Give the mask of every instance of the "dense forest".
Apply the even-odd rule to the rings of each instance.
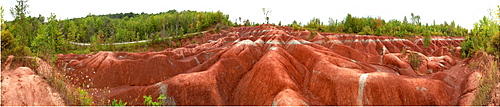
[[[231,22],[229,16],[219,11],[215,12],[180,11],[171,10],[154,14],[142,13],[123,13],[100,15],[96,15],[90,14],[85,17],[61,20],[57,19],[55,13],[47,17],[39,15],[36,17],[28,15],[28,4],[24,1],[18,1],[18,5],[10,9],[10,13],[16,18],[12,21],[7,21],[1,20],[2,24],[1,32],[2,34],[2,61],[9,55],[24,56],[32,55],[50,59],[54,54],[63,53],[87,53],[92,51],[107,50],[111,49],[97,48],[94,46],[87,46],[83,47],[70,44],[70,42],[91,43],[95,45],[106,43],[126,42],[142,40],[158,40],[168,38],[176,38],[181,35],[209,30],[220,29],[222,25],[226,27],[237,26],[252,26],[259,25],[259,23],[247,20],[243,23]],[[328,20],[328,24],[324,24],[320,19],[314,18],[304,25],[295,21],[288,25],[296,30],[302,30],[306,29],[315,32],[355,33],[355,34],[402,37],[413,37],[418,36],[425,37],[426,44],[428,44],[430,36],[457,36],[466,37],[467,41],[463,43],[463,48],[464,56],[470,56],[471,51],[482,50],[498,54],[499,42],[499,24],[498,20],[500,7],[491,17],[485,17],[475,24],[473,29],[468,30],[458,25],[453,21],[439,24],[434,23],[430,24],[420,22],[420,16],[411,13],[409,19],[405,15],[402,21],[394,19],[387,21],[380,18],[366,17],[353,17],[350,13],[341,21],[330,19]],[[4,17],[4,10],[2,7],[2,17]],[[270,20],[267,15],[265,20]]]

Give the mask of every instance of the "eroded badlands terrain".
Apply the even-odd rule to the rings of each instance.
[[[481,74],[469,70],[460,57],[460,44],[464,39],[460,37],[433,37],[430,45],[426,47],[423,42],[423,38],[403,38],[348,34],[320,33],[312,33],[306,30],[292,30],[294,28],[268,25],[250,27],[237,27],[222,31],[218,33],[210,32],[186,40],[183,48],[169,49],[157,52],[130,53],[122,52],[101,52],[83,55],[69,54],[58,54],[57,66],[71,83],[86,90],[93,96],[95,101],[116,99],[128,102],[127,105],[144,105],[144,95],[151,95],[155,98],[162,94],[166,95],[165,105],[339,105],[471,105],[477,86],[477,79]],[[192,40],[201,44],[189,44]]]

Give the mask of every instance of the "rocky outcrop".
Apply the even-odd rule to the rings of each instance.
[[[82,88],[101,91],[91,91],[95,98],[119,99],[134,105],[143,105],[143,95],[152,95],[154,99],[160,94],[167,94],[168,104],[185,105],[458,105],[464,89],[462,85],[469,73],[462,71],[454,58],[460,55],[460,43],[464,38],[444,37],[433,37],[431,45],[427,47],[423,45],[422,38],[416,38],[410,40],[391,37],[345,34],[318,33],[312,39],[308,40],[311,35],[309,31],[295,31],[291,28],[271,25],[263,25],[252,27],[240,27],[224,30],[220,33],[204,33],[204,38],[216,37],[211,40],[202,41],[200,45],[190,45],[182,48],[168,49],[158,52],[126,53],[100,52],[86,55],[62,54],[58,55],[58,66],[72,83],[78,85],[85,84]]]

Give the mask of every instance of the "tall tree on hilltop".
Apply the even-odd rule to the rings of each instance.
[[[266,23],[267,24],[269,24],[269,16],[272,11],[273,10],[268,9],[270,8],[265,9],[267,8],[262,8],[263,14],[265,15]]]
[[[29,10],[28,12],[27,9],[29,6],[30,5],[27,5],[28,0],[16,0],[17,4],[18,3],[15,7],[10,9],[10,11],[14,18],[17,20],[26,18],[26,14],[29,14]]]

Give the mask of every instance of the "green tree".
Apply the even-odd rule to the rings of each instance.
[[[487,50],[487,48],[489,52],[493,52],[494,51],[494,47],[493,47],[495,43],[491,43],[490,39],[491,40],[495,40],[497,38],[491,38],[494,37],[499,31],[499,24],[490,19],[485,16],[478,22],[480,23],[474,23],[474,27],[471,31],[470,35],[466,37],[465,41],[462,44],[462,48],[463,56],[471,56],[475,51],[482,50]]]
[[[263,13],[265,17],[266,23],[267,24],[269,24],[269,16],[272,11],[273,10],[268,9],[270,8],[265,9],[267,8],[262,8]]]
[[[312,18],[314,19],[310,20],[311,21],[307,23],[304,27],[311,30],[323,32],[327,30],[326,29],[323,24],[320,20],[319,18]]]
[[[33,47],[33,51],[36,56],[44,58],[49,61],[57,52],[61,52],[66,47],[61,43],[60,43],[59,39],[64,39],[58,37],[60,34],[59,26],[56,19],[56,15],[52,14],[51,15],[48,19],[48,20],[47,24],[41,26],[41,27],[38,31],[37,35],[35,39],[31,44],[31,47]]]
[[[411,13],[411,18],[413,26],[414,25],[421,25],[420,18],[420,16],[418,15],[413,14],[415,13]]]
[[[26,9],[28,6],[25,1],[18,0],[18,5],[15,6],[15,8],[11,8],[11,14],[14,16],[15,20],[9,23],[4,23],[3,16],[5,15],[3,14],[4,10],[2,6],[0,9],[1,18],[0,16],[1,28],[1,44],[2,44],[1,48],[2,54],[1,53],[2,58],[2,62],[8,55],[23,56],[27,56],[31,54],[31,52],[30,48],[26,45],[28,42],[26,35],[30,33],[33,33],[28,29],[31,28],[27,22],[26,17],[27,12]],[[20,24],[19,23],[19,22],[24,22]],[[19,36],[21,35],[25,35],[26,36]]]
[[[12,32],[14,36],[14,37],[19,39],[22,46],[30,45],[29,44],[29,42],[34,38],[34,34],[35,30],[34,31],[33,26],[30,25],[29,20],[30,17],[27,17],[27,14],[29,14],[29,11],[27,11],[27,8],[30,6],[26,3],[29,1],[25,0],[16,0],[17,4],[16,6],[10,9],[10,13],[14,16],[14,19],[12,27]]]

